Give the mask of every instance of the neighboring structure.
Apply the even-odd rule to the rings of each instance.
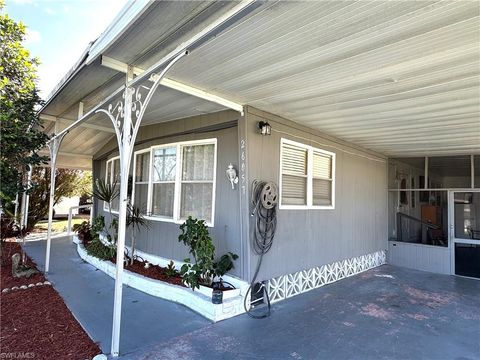
[[[240,255],[232,274],[250,282],[259,257],[252,252],[251,192],[253,179],[273,181],[279,185],[278,225],[272,249],[264,258],[258,280],[266,281],[271,300],[277,301],[386,262],[442,273],[480,277],[480,189],[479,4],[475,2],[437,3],[429,2],[243,2],[160,2],[128,4],[112,25],[93,43],[40,111],[48,130],[65,137],[57,156],[62,166],[92,163],[94,179],[123,179],[122,190],[126,195],[125,179],[132,178],[132,201],[144,210],[152,226],[137,238],[139,250],[177,261],[187,256],[186,248],[177,242],[179,224],[189,215],[206,219],[219,252],[231,251]],[[234,187],[224,173],[232,163],[240,179]],[[127,164],[130,148],[133,152],[128,174],[120,172],[121,155]],[[260,134],[259,123],[267,122],[271,135]],[[95,203],[95,214],[105,214],[104,203]],[[121,293],[121,265],[117,273],[117,293]],[[125,80],[131,92],[124,91]]]
[[[80,202],[80,197],[78,196],[74,196],[70,197],[62,197],[54,207],[55,216],[68,216],[71,207],[78,207]],[[78,208],[72,209],[72,215],[77,215],[79,212],[78,213]]]

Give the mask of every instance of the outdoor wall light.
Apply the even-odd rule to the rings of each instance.
[[[268,122],[260,121],[258,125],[258,126],[260,130],[260,134],[263,136],[267,135],[271,135],[271,126]]]
[[[239,180],[238,179],[237,173],[235,169],[232,164],[233,163],[230,163],[226,171],[226,175],[228,180],[230,181],[233,190],[235,188],[234,185],[238,183]]]

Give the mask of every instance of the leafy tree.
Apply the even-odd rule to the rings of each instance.
[[[22,44],[25,39],[26,29],[25,24],[16,22],[3,12],[4,2],[0,0],[0,52],[0,117],[1,131],[0,154],[0,177],[1,185],[0,198],[2,206],[8,208],[12,208],[12,201],[17,194],[26,190],[24,182],[25,174],[29,166],[39,165],[47,161],[48,157],[38,155],[38,151],[45,147],[48,136],[42,132],[42,127],[37,111],[42,104],[35,84],[38,59],[30,57],[29,53]]]
[[[30,195],[29,216],[27,230],[31,230],[37,222],[44,218],[48,215],[50,190],[50,168],[34,168],[32,175],[32,187],[29,191]],[[91,192],[92,186],[91,182],[89,188],[85,181],[85,177],[88,181],[88,175],[85,176],[81,170],[57,169],[55,176],[55,182],[54,205],[57,204],[62,197],[80,196],[86,192]]]

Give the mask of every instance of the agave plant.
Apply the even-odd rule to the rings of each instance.
[[[148,228],[148,223],[138,207],[129,203],[127,209],[127,227],[130,227],[131,231],[131,254],[130,265],[134,265],[133,264],[135,257],[135,249],[136,231],[143,227]]]
[[[96,179],[95,184],[92,195],[99,200],[106,202],[107,204],[110,220],[111,224],[113,222],[112,203],[115,199],[119,197],[119,190],[117,186],[117,182],[110,183],[106,181],[102,180]],[[105,227],[108,237],[111,238],[111,236],[107,228]]]

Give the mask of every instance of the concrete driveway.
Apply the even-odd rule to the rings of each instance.
[[[124,292],[121,359],[363,359],[480,359],[480,281],[411,270],[386,265],[275,304],[270,318],[255,321],[246,315],[212,324],[187,308],[143,294],[129,287]],[[113,295],[113,280],[81,261],[76,255],[74,246],[66,239],[54,241],[52,248],[52,272],[49,277],[70,308],[94,339],[99,341],[108,353]],[[44,241],[27,244],[27,252],[39,263],[43,263]]]

